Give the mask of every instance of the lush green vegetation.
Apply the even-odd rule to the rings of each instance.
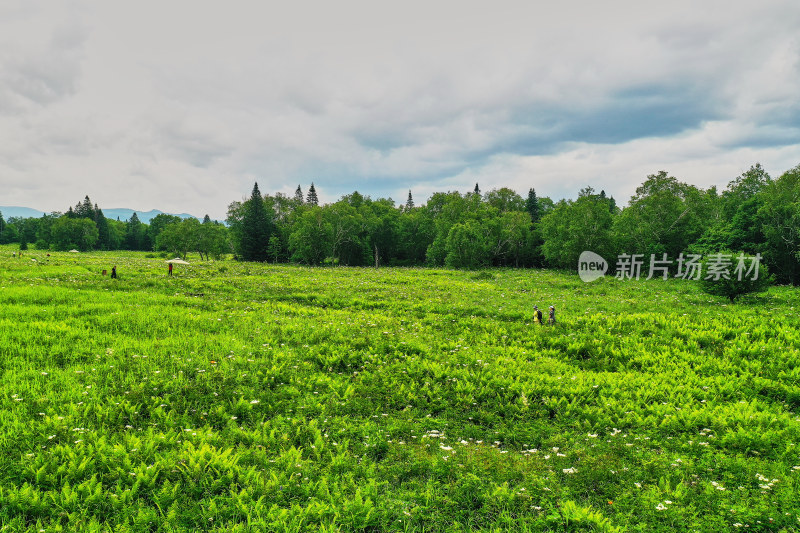
[[[580,531],[796,531],[800,526],[800,366],[800,301],[795,288],[773,287],[765,294],[744,296],[736,306],[702,292],[697,282],[674,280],[580,282],[578,276],[539,270],[449,271],[426,269],[308,268],[225,261],[179,265],[170,279],[163,260],[137,255],[26,252],[21,259],[0,246],[0,530],[17,531]],[[556,306],[558,324],[544,327],[531,324],[532,306]],[[99,274],[116,263],[120,278],[114,281]]]
[[[294,196],[262,194],[256,183],[248,199],[228,204],[227,227],[206,218],[201,222],[161,213],[145,225],[134,215],[126,222],[107,220],[97,205],[93,206],[88,196],[64,214],[54,213],[38,218],[10,218],[6,224],[0,212],[0,243],[19,242],[21,250],[33,242],[38,250],[142,250],[184,255],[190,251],[217,258],[233,251],[240,260],[311,265],[336,264],[355,266],[425,266],[477,269],[487,267],[542,267],[575,269],[581,252],[592,251],[607,259],[613,271],[620,254],[640,254],[647,259],[672,261],[671,272],[675,274],[680,253],[713,254],[726,250],[761,257],[778,282],[800,285],[800,165],[773,180],[758,163],[730,182],[721,194],[714,186],[705,190],[683,182],[663,171],[648,176],[622,210],[613,198],[588,186],[579,192],[577,199],[554,202],[549,198],[539,198],[531,187],[525,200],[513,190],[501,188],[482,193],[477,185],[466,195],[456,191],[433,193],[423,206],[415,206],[410,190],[405,204],[398,205],[390,198],[372,199],[355,191],[328,205],[319,205],[313,183],[305,197],[299,185]]]

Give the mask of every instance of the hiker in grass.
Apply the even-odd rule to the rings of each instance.
[[[541,325],[543,324],[543,316],[541,310],[539,310],[538,306],[534,306],[534,323],[537,323]]]
[[[116,266],[113,266],[111,272],[111,276],[110,274],[111,279],[116,279],[117,277]]]
[[[548,323],[551,324],[555,324],[556,322],[555,314],[555,310],[554,306],[551,305],[549,309],[549,316]]]
[[[168,276],[172,276],[173,274],[173,263],[170,262],[168,265]]]

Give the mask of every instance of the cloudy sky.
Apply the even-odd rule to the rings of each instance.
[[[798,0],[659,1],[402,1],[359,0],[274,2],[270,0],[212,2],[140,0],[136,2],[2,0],[0,14],[0,204],[63,211],[87,195],[102,207],[189,213],[223,219],[229,203],[248,195],[256,180],[263,192],[292,194],[299,183],[305,192],[312,181],[326,203],[355,190],[374,198],[391,197],[403,203],[410,188],[418,205],[434,191],[511,188],[523,195],[533,186],[540,196],[574,198],[583,186],[604,189],[623,205],[646,176],[664,169],[683,181],[703,187],[724,185],[759,161],[774,178],[800,163],[800,7]]]

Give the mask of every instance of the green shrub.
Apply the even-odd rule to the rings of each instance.
[[[727,297],[731,303],[744,294],[765,292],[771,284],[772,278],[768,271],[766,266],[760,263],[760,257],[747,257],[742,254],[736,255],[730,252],[720,252],[716,254],[707,255],[702,264],[702,273],[701,286],[706,293],[713,295]]]

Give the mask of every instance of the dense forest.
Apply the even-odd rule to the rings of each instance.
[[[356,191],[333,203],[320,206],[313,182],[305,195],[299,185],[293,196],[262,194],[256,183],[248,198],[229,204],[226,223],[161,214],[145,225],[134,214],[128,221],[108,220],[88,196],[65,213],[52,213],[39,218],[0,218],[0,243],[20,242],[20,248],[66,250],[115,249],[161,251],[183,255],[196,251],[206,258],[232,253],[240,260],[340,265],[446,266],[456,268],[480,268],[485,266],[575,268],[583,250],[593,250],[613,263],[618,254],[640,254],[673,260],[683,253],[707,254],[721,252],[759,254],[779,283],[800,284],[800,165],[774,179],[758,164],[731,181],[721,193],[714,187],[705,190],[683,182],[663,171],[647,177],[625,207],[619,207],[614,199],[587,186],[575,199],[555,201],[537,195],[532,187],[525,198],[507,187],[482,193],[477,183],[469,193],[441,192],[433,194],[424,205],[416,206],[410,190],[404,204],[383,198],[375,200]]]

